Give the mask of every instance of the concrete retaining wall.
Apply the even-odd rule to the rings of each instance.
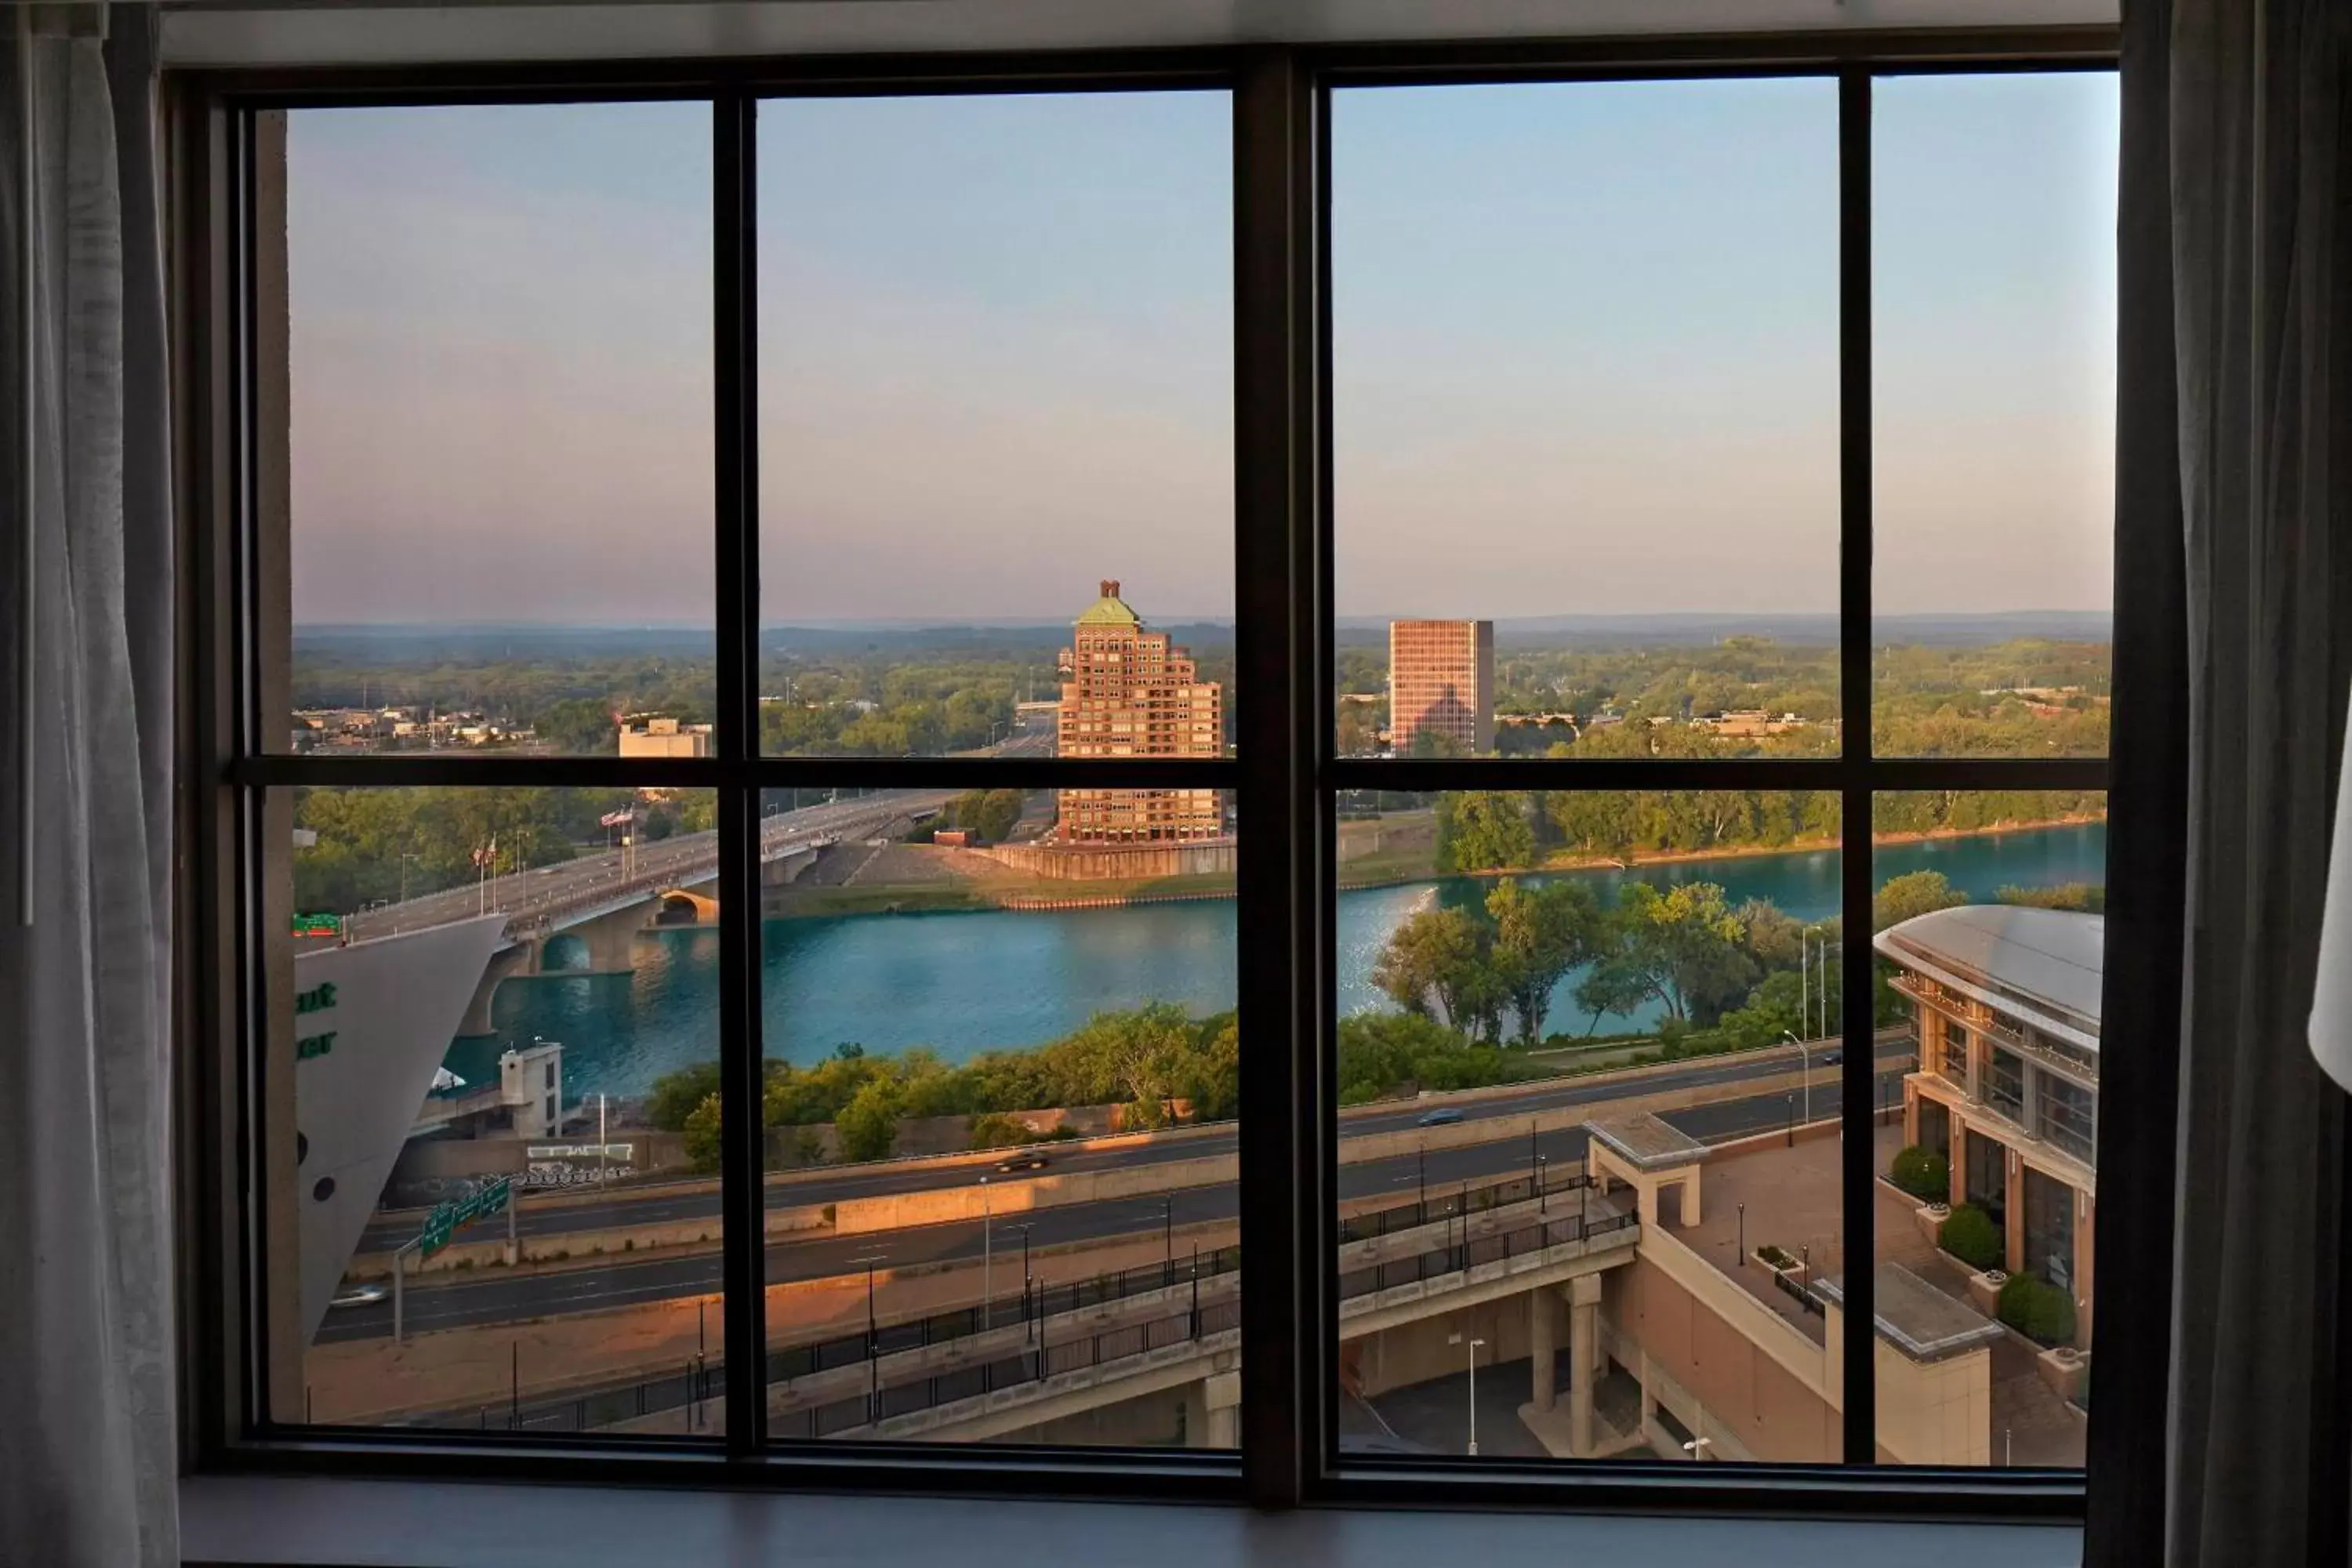
[[[1084,847],[1030,845],[1003,845],[969,851],[1034,876],[1055,879],[1088,880],[1129,880],[1234,873],[1235,847],[1231,839],[1186,843]]]
[[[976,1183],[954,1187],[847,1200],[834,1205],[836,1233],[845,1235],[979,1219],[986,1213],[1000,1217],[1022,1210],[1139,1196],[1186,1187],[1230,1183],[1238,1179],[1237,1154],[1163,1163],[1134,1169],[1112,1169],[992,1183],[984,1189]]]

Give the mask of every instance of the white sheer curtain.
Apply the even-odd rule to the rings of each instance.
[[[178,1562],[169,1161],[168,1008],[172,575],[160,242],[155,184],[152,17],[146,7],[33,6],[30,50],[16,42],[16,12],[0,7],[8,89],[0,120],[0,453],[5,453],[5,564],[0,564],[0,711],[6,715],[5,910],[0,910],[0,1563],[100,1568]],[[29,629],[23,610],[24,530],[30,525],[36,552]],[[28,183],[18,96],[29,86],[34,110]],[[16,898],[26,855],[35,899],[26,925]],[[29,731],[17,692],[27,651],[33,676]],[[30,287],[33,331],[26,342],[16,304]],[[26,223],[34,238],[29,279],[19,259]],[[35,486],[29,518],[22,499],[27,456]],[[28,789],[35,831],[19,828]],[[32,437],[25,441],[28,369]]]

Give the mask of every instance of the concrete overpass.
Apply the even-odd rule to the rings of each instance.
[[[1192,1277],[1181,1262],[1160,1283],[1118,1297],[786,1377],[769,1378],[770,1428],[780,1435],[881,1440],[1150,1442],[1176,1426],[1192,1447],[1237,1446],[1241,1277],[1234,1268]],[[1631,1205],[1592,1196],[1576,1176],[1538,1198],[1523,1180],[1482,1190],[1465,1216],[1445,1201],[1356,1217],[1339,1251],[1342,1354],[1410,1370],[1395,1380],[1411,1381],[1464,1354],[1448,1342],[1445,1320],[1464,1309],[1507,1298],[1527,1297],[1532,1321],[1548,1326],[1564,1304],[1582,1366],[1595,1364],[1600,1273],[1631,1262],[1642,1232]],[[1592,1377],[1570,1377],[1571,1420],[1591,1445]],[[1554,1361],[1546,1353],[1538,1366],[1538,1398],[1549,1408]],[[1386,1217],[1402,1215],[1407,1224],[1383,1230]]]

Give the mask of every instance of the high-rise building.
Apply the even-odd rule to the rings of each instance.
[[[1221,685],[1200,680],[1188,649],[1172,645],[1169,633],[1147,631],[1139,615],[1119,597],[1119,582],[1105,580],[1097,601],[1076,618],[1073,645],[1060,653],[1063,681],[1057,713],[1056,755],[1067,757],[1216,757],[1223,750]],[[1064,790],[1058,797],[1059,836],[1065,841],[1096,845],[1213,839],[1223,832],[1222,810],[1216,790]]]
[[[1391,751],[1398,756],[1413,755],[1417,748],[1443,754],[1485,754],[1493,749],[1494,647],[1492,621],[1402,620],[1390,622],[1390,724]]]

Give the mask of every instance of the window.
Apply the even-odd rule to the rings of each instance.
[[[2096,165],[2113,90],[2096,71],[1904,76],[1904,62],[1492,72],[1339,52],[1285,87],[1238,57],[1140,59],[1103,75],[944,59],[894,76],[735,68],[646,89],[404,94],[225,81],[250,297],[224,448],[243,469],[208,626],[224,808],[204,841],[222,990],[205,1025],[226,1096],[206,1157],[259,1173],[251,1207],[215,1216],[259,1287],[226,1322],[242,1359],[205,1386],[233,1444],[467,1441],[492,1457],[666,1454],[723,1474],[1171,1489],[1223,1497],[1429,1496],[1468,1478],[1566,1500],[1591,1484],[1909,1496],[1900,1466],[2032,1469],[1982,1482],[1987,1500],[2078,1497],[2095,1205],[2102,909],[2112,565],[2092,540],[2106,367],[2048,324],[2110,308],[2055,223],[2075,184],[2006,207],[2040,125]],[[1956,525],[1949,440],[1979,441],[1999,526]],[[2030,937],[2078,972],[2053,996],[1998,961]],[[2020,424],[1992,417],[2000,384],[2029,375],[2048,405]]]

